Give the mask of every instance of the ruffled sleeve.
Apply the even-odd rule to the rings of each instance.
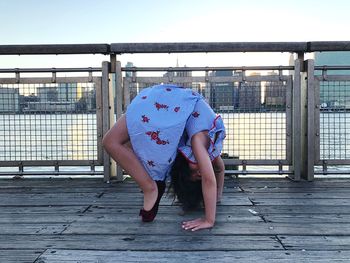
[[[179,146],[179,151],[191,162],[195,163],[197,162],[193,154],[191,144],[191,140],[192,136],[199,132],[207,130],[210,140],[210,145],[208,151],[209,156],[212,161],[221,154],[223,146],[223,141],[225,137],[225,127],[220,115],[216,115],[207,103],[202,99],[197,102],[193,112],[188,119],[186,124],[185,133],[182,137]]]

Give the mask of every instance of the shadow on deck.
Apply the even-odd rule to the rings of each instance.
[[[104,184],[101,179],[34,179],[0,180],[0,262],[171,262],[198,262],[202,260],[209,262],[333,262],[350,262],[350,179],[319,179],[314,182],[293,182],[286,179],[238,179],[226,178],[223,201],[218,207],[216,225],[213,229],[196,232],[187,232],[181,229],[182,220],[194,218],[203,212],[192,212],[181,216],[181,209],[172,203],[172,199],[169,195],[162,199],[158,216],[153,223],[142,223],[138,215],[142,202],[142,195],[136,185],[132,182]]]

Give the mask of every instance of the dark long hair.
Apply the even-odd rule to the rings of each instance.
[[[172,189],[175,196],[182,205],[184,210],[191,210],[198,209],[203,203],[203,198],[201,181],[191,181],[190,177],[191,173],[188,163],[184,156],[179,152],[176,158],[170,173],[171,177],[171,181],[170,188]]]

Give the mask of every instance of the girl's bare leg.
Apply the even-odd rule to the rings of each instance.
[[[144,194],[144,201],[143,208],[148,211],[152,209],[157,199],[158,192],[156,183],[152,179],[148,174],[137,157],[132,149],[128,144],[130,140],[127,129],[125,115],[121,116],[115,124],[105,135],[103,139],[103,145],[105,149],[114,160],[133,178],[142,190]]]

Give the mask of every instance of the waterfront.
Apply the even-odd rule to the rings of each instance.
[[[93,160],[97,158],[97,137],[96,114],[20,114],[18,115],[0,115],[0,127],[2,127],[0,131],[0,161],[22,161],[27,160],[31,161],[44,160]]]
[[[20,115],[0,115],[0,157],[0,161],[47,160],[93,160],[97,158],[97,141],[96,114],[22,114]],[[287,153],[287,140],[292,131],[288,129],[287,118],[285,112],[270,112],[268,113],[222,113],[221,115],[225,123],[227,136],[225,142],[223,152],[231,156],[236,156],[243,160],[285,160]],[[350,117],[350,113],[329,112],[320,114],[320,159],[349,159],[350,151],[350,122],[346,122]]]

